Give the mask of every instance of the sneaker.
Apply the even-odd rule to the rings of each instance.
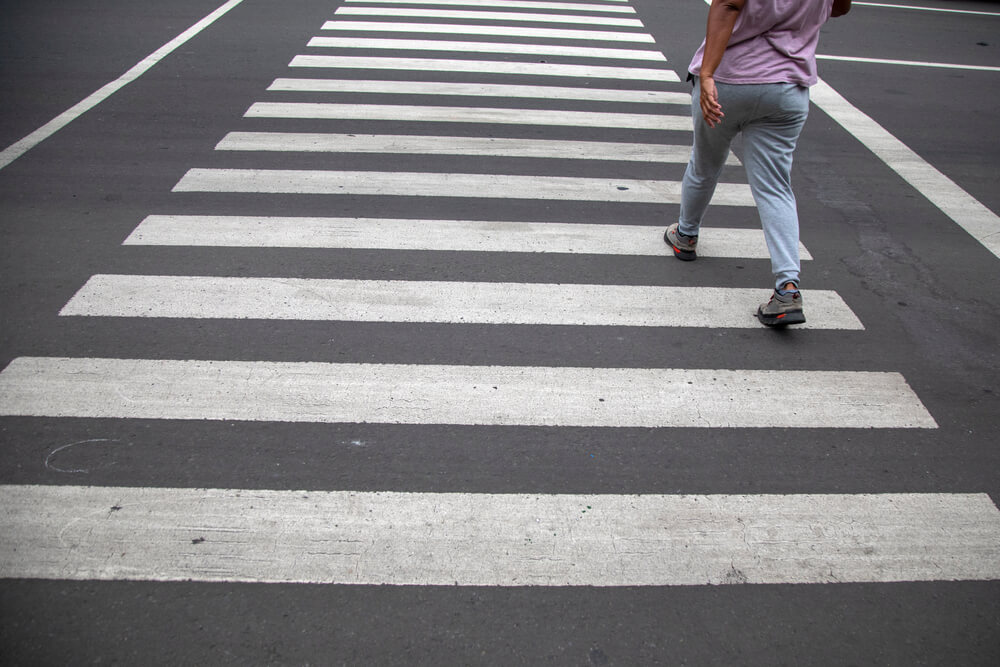
[[[685,261],[692,261],[696,259],[696,248],[698,236],[689,236],[679,232],[679,223],[675,223],[668,227],[664,235],[664,239],[667,244],[671,246],[675,256],[679,259]]]
[[[758,308],[756,316],[763,325],[774,327],[781,327],[793,324],[800,324],[806,321],[803,311],[803,302],[801,292],[797,289],[792,290],[775,290],[770,300]]]

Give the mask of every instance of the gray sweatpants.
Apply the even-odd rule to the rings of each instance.
[[[697,236],[735,135],[742,133],[745,151],[744,165],[768,246],[776,286],[780,287],[790,281],[799,284],[799,228],[795,197],[792,191],[790,175],[794,149],[807,117],[809,105],[809,89],[793,84],[717,84],[719,100],[725,115],[716,128],[710,128],[704,121],[700,107],[700,88],[696,81],[692,101],[694,136],[692,154],[683,179],[679,226],[681,233]]]

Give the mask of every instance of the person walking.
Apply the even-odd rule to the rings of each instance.
[[[694,135],[692,153],[683,178],[679,220],[667,228],[664,238],[679,260],[694,261],[700,227],[736,134],[743,134],[745,168],[769,250],[775,286],[771,299],[757,308],[756,317],[768,327],[805,323],[800,283],[799,222],[790,176],[793,154],[809,109],[809,87],[818,81],[815,55],[821,27],[830,18],[847,14],[852,0],[711,0],[705,39],[689,65],[689,80],[693,80],[692,110]]]

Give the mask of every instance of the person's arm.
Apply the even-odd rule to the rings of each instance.
[[[724,115],[719,101],[713,75],[720,64],[732,33],[737,19],[745,4],[745,0],[713,0],[709,10],[706,33],[706,39],[701,68],[699,74],[700,92],[700,105],[705,121],[710,127],[714,127]]]
[[[850,12],[852,0],[834,0],[831,15],[834,18],[842,16]]]

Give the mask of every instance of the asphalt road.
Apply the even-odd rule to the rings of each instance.
[[[329,132],[327,121],[242,118],[254,102],[292,100],[293,95],[265,92],[340,4],[311,0],[285,4],[246,0],[150,70],[0,171],[0,313],[0,369],[18,357],[84,357],[366,363],[873,371],[899,372],[938,424],[937,429],[552,427],[0,416],[1,484],[496,494],[985,494],[998,501],[1000,294],[996,289],[1000,260],[815,106],[796,153],[795,181],[804,243],[815,258],[806,265],[804,288],[836,291],[864,324],[864,331],[562,326],[59,316],[60,310],[94,274],[260,277],[768,288],[767,260],[675,262],[671,257],[325,248],[239,248],[121,245],[143,219],[152,214],[274,215],[514,220],[666,226],[676,205],[501,199],[246,194],[172,191],[190,168],[436,170],[436,159],[420,155],[245,154],[213,150],[231,130]],[[996,664],[1000,659],[1000,585],[995,581],[615,587],[396,586],[13,579],[0,579],[0,644],[5,664],[131,663],[308,664]],[[90,0],[0,4],[0,148],[19,140],[138,62],[220,5],[219,0],[154,3]],[[1000,211],[996,71],[823,59],[819,74],[839,93],[993,212]],[[859,6],[823,30],[823,55],[1000,67],[1000,16]],[[565,174],[577,177],[680,180],[683,164],[448,158],[446,169],[464,173]],[[705,8],[700,0],[630,3],[672,68],[681,71],[702,38]],[[684,142],[684,132],[527,125],[502,136],[593,141]],[[411,122],[338,120],[341,133],[421,133]],[[900,4],[1000,14],[1000,3],[901,0]],[[490,101],[495,106],[606,110],[598,103]],[[756,214],[748,208],[719,208],[725,226],[752,228]],[[462,74],[416,74],[414,80],[467,81]],[[477,128],[454,123],[447,134],[475,136]],[[620,103],[613,110],[641,114],[640,105]],[[649,85],[654,90],[684,91],[683,85]],[[55,456],[61,446],[93,441]]]

